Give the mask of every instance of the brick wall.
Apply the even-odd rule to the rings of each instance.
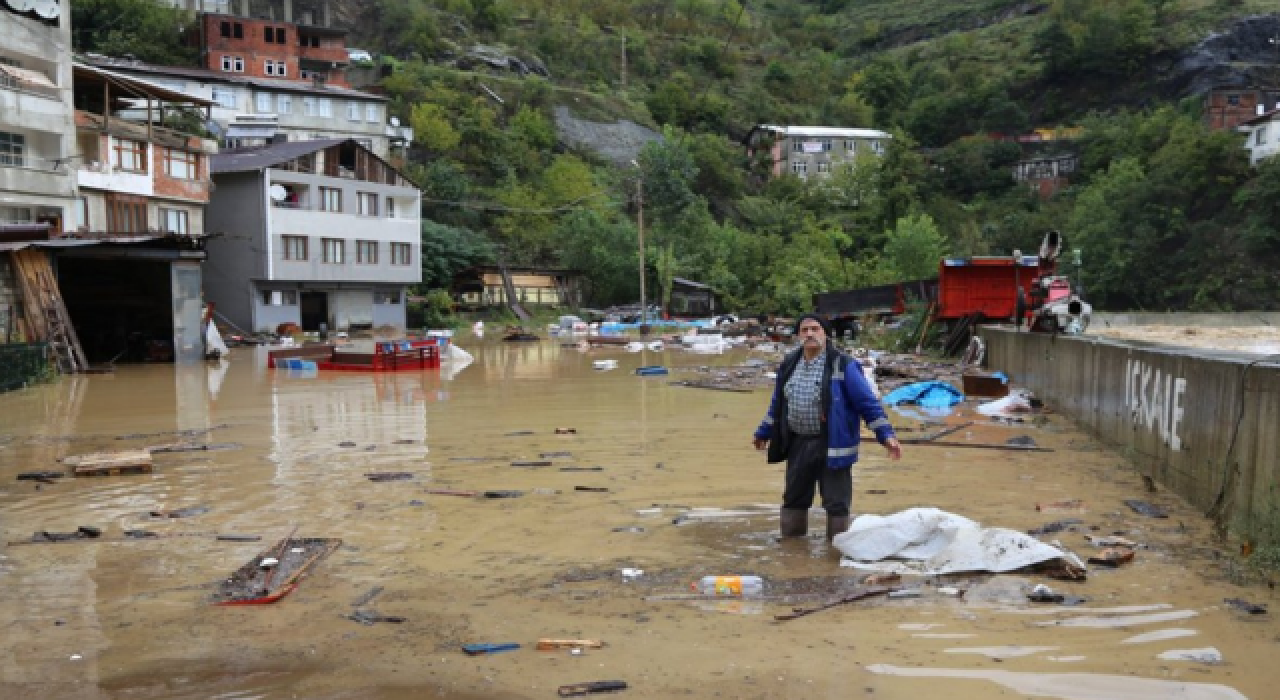
[[[207,203],[209,199],[210,188],[209,159],[208,154],[196,153],[197,161],[197,176],[191,180],[167,176],[165,169],[165,159],[167,148],[158,144],[151,144],[151,164],[155,195],[159,197],[173,197],[196,200]]]
[[[202,52],[204,69],[246,77],[276,79],[301,80],[302,59],[341,64],[347,63],[345,41],[340,37],[325,37],[318,47],[300,47],[298,26],[288,22],[210,14],[201,15],[203,41]],[[341,68],[329,69],[328,83],[346,87]],[[284,63],[284,74],[280,75],[278,69],[267,72],[267,61],[275,65]],[[232,70],[224,70],[224,59],[229,59]],[[242,70],[233,70],[239,64]]]

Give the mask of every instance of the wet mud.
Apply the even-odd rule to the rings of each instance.
[[[1275,698],[1279,628],[1274,613],[1253,614],[1223,601],[1272,602],[1270,590],[1232,585],[1208,521],[1163,488],[1152,494],[1125,460],[1051,413],[1026,423],[997,424],[962,406],[948,416],[893,413],[904,434],[925,435],[973,420],[946,441],[999,445],[1025,435],[1052,453],[907,445],[900,463],[868,444],[855,474],[855,512],[885,513],[931,505],[992,525],[1028,531],[1065,520],[1035,504],[1083,500],[1071,523],[1044,536],[1083,554],[1098,553],[1085,537],[1123,537],[1141,544],[1132,562],[1091,570],[1085,582],[1062,582],[1031,573],[902,580],[920,595],[850,602],[780,624],[773,617],[856,592],[863,574],[843,567],[825,541],[822,512],[812,512],[809,537],[779,542],[775,532],[783,472],[752,449],[749,437],[768,404],[768,392],[700,391],[633,374],[639,366],[738,367],[755,356],[741,350],[718,356],[562,348],[556,342],[513,344],[460,338],[477,361],[465,369],[396,376],[268,371],[258,349],[238,349],[224,368],[121,367],[116,374],[75,377],[0,397],[0,541],[29,540],[32,532],[101,528],[101,538],[0,548],[0,698],[547,698],[565,685],[616,678],[629,684],[617,697],[997,698]],[[219,582],[295,530],[297,538],[341,538],[343,545],[315,565],[288,597],[268,606],[220,607],[208,603]],[[145,447],[177,437],[239,449],[155,453],[154,472],[84,479],[17,480],[20,473],[57,469],[65,456]],[[709,599],[691,594],[690,583],[708,574],[763,576],[766,594],[759,600]],[[1038,583],[1087,601],[1077,605],[1035,604],[1025,596]],[[539,638],[602,640],[600,649],[536,651]],[[472,657],[461,646],[519,642],[518,651]],[[1124,504],[1138,498],[1169,517],[1147,518]],[[149,514],[205,508],[196,518],[171,520]],[[512,467],[555,453],[553,468]],[[378,483],[366,474],[411,473],[414,478]],[[218,540],[214,532],[261,537],[256,541]],[[618,359],[616,371],[592,370],[598,359]],[[133,530],[155,531],[157,537],[125,538]]]

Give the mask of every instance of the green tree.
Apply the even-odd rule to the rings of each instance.
[[[198,50],[184,42],[184,33],[187,29],[188,18],[184,11],[149,0],[76,0],[73,13],[64,10],[72,19],[72,45],[76,52],[92,52],[115,56],[131,55],[142,61],[163,65],[196,66],[199,59]]]
[[[888,232],[884,250],[885,260],[897,274],[900,280],[912,280],[932,277],[937,274],[939,262],[948,252],[948,245],[946,240],[938,231],[936,224],[927,214],[917,213],[898,220],[894,229]]]
[[[446,113],[440,105],[425,102],[415,105],[412,109],[410,121],[415,133],[416,141],[431,152],[438,153],[448,153],[460,144],[461,137],[453,127]]]
[[[631,302],[638,298],[639,285],[636,228],[625,220],[608,220],[601,211],[572,211],[560,221],[556,229],[555,236],[558,246],[558,257],[560,265],[581,272],[587,281],[587,302],[601,307],[621,303]]]
[[[496,249],[492,243],[481,235],[468,229],[450,226],[424,219],[422,223],[422,251],[421,255],[423,275],[420,289],[449,288],[456,273],[471,267],[491,263],[496,259]]]
[[[643,147],[637,160],[643,181],[643,194],[647,217],[656,223],[670,222],[682,215],[685,209],[693,205],[697,200],[693,186],[698,170],[687,145],[675,130],[667,127],[661,140],[650,142]]]

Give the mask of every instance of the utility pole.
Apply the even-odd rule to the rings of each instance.
[[[645,270],[644,220],[643,213],[643,176],[637,180],[637,217],[638,239],[641,318],[640,331],[642,336],[647,334],[648,327],[646,295]]]
[[[621,88],[625,91],[627,83],[627,64],[626,41],[626,37],[625,33],[622,33],[621,38]]]

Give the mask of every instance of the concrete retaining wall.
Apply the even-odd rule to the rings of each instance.
[[[987,344],[986,365],[1009,373],[1015,383],[1030,388],[1050,406],[1125,453],[1143,472],[1238,532],[1262,535],[1266,520],[1278,518],[1277,481],[1280,477],[1280,363],[1253,356],[1122,341],[1014,332],[1008,329],[984,328],[979,332]]]

